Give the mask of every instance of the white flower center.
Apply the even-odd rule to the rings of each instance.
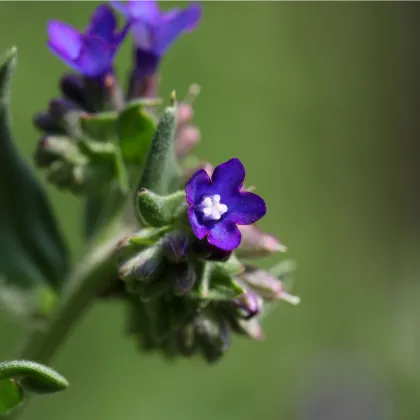
[[[220,203],[221,197],[217,194],[205,197],[202,201],[197,207],[198,210],[202,212],[204,216],[204,220],[219,220],[223,214],[228,211],[228,207],[224,204]]]

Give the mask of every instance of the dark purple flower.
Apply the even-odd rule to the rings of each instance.
[[[118,32],[116,18],[111,8],[106,5],[100,5],[96,9],[90,20],[89,26],[83,34],[77,30],[64,22],[53,20],[48,23],[48,46],[52,51],[56,55],[71,68],[87,77],[98,77],[103,75],[112,70],[112,65],[114,57],[120,45],[127,34],[130,24],[126,24],[122,31]]]
[[[241,241],[241,234],[237,225],[248,225],[256,222],[266,214],[266,206],[264,200],[256,194],[242,190],[245,174],[245,170],[240,160],[235,158],[216,166],[211,178],[204,169],[200,169],[191,177],[186,186],[186,199],[189,205],[188,215],[194,234],[200,239],[207,237],[209,243],[223,250],[228,251],[236,249]]]
[[[136,49],[136,79],[142,81],[155,73],[161,57],[171,44],[184,32],[189,32],[195,29],[200,20],[202,11],[201,6],[197,4],[193,4],[183,9],[175,8],[163,13],[159,8],[156,0],[146,1],[140,1],[130,0],[126,2],[116,1],[111,2],[114,8],[122,13],[127,19],[131,19],[133,23],[132,29],[134,37]]]

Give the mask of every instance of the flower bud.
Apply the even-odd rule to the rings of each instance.
[[[35,163],[40,167],[47,167],[56,160],[62,158],[64,159],[69,158],[73,159],[78,158],[82,159],[82,157],[78,151],[75,143],[68,137],[56,135],[47,135],[40,140],[34,155]]]
[[[193,109],[190,103],[182,103],[182,102],[178,104],[178,127],[183,126],[188,124],[192,121],[194,113]]]
[[[260,341],[264,340],[264,333],[261,325],[258,319],[258,318],[255,317],[247,320],[242,319],[238,320],[237,326],[238,332],[248,336],[249,337],[258,341]]]
[[[195,320],[196,330],[200,345],[201,350],[207,362],[212,363],[220,359],[230,346],[231,340],[231,330],[225,321],[221,320],[217,321],[209,317],[202,315]]]
[[[237,298],[233,300],[234,305],[245,312],[244,319],[250,319],[257,315],[261,312],[263,305],[263,300],[260,296],[248,289],[242,295]]]
[[[188,262],[178,264],[172,266],[174,271],[175,283],[175,294],[180,295],[184,295],[189,292],[194,285],[196,281],[197,277],[196,272],[193,265]]]
[[[266,300],[284,300],[295,305],[301,302],[299,298],[291,295],[284,291],[281,281],[268,272],[257,268],[247,267],[246,271],[239,276],[243,282],[254,290]]]
[[[61,134],[65,134],[65,130],[62,126],[59,121],[57,121],[51,116],[49,112],[41,112],[34,115],[33,122],[36,128],[43,131],[50,133]]]
[[[69,99],[78,104],[81,108],[89,111],[87,108],[88,103],[87,98],[83,77],[77,74],[66,74],[61,78],[60,83],[60,87],[61,91],[65,97]]]
[[[175,231],[166,235],[165,236],[162,241],[162,248],[164,255],[169,262],[176,264],[187,261],[190,244],[189,238],[184,233]]]
[[[191,152],[200,140],[201,132],[197,127],[188,125],[178,129],[176,134],[175,145],[175,151],[178,158],[182,158],[191,153]]]
[[[79,106],[75,103],[69,99],[63,98],[54,98],[49,103],[49,113],[53,119],[57,121],[61,121],[65,120],[66,114],[72,111],[80,110]]]
[[[268,256],[278,252],[284,252],[288,249],[278,241],[279,240],[272,235],[264,232],[255,224],[247,225],[238,226],[242,236],[241,244],[236,251],[237,255],[241,258],[252,258]]]
[[[156,246],[152,246],[140,252],[134,256],[125,260],[120,266],[119,271],[119,277],[124,281],[128,283],[145,282],[151,282],[160,274],[164,261],[160,249]]]

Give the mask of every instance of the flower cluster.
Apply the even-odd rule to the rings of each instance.
[[[59,187],[86,197],[85,231],[88,238],[101,234],[104,227],[117,221],[125,233],[115,250],[119,263],[111,283],[104,284],[100,297],[115,297],[124,301],[129,309],[127,333],[135,339],[143,350],[158,351],[169,357],[199,355],[209,362],[217,361],[228,349],[232,332],[260,340],[264,337],[259,319],[267,302],[282,300],[297,303],[299,299],[286,293],[284,280],[290,273],[290,265],[263,270],[248,263],[248,259],[268,256],[286,249],[275,237],[262,231],[256,224],[267,212],[266,203],[262,198],[245,187],[245,168],[237,157],[214,167],[190,155],[200,136],[199,129],[192,125],[193,113],[192,104],[199,91],[193,84],[185,100],[178,104],[173,93],[170,106],[159,112],[157,107],[161,101],[157,98],[159,65],[166,50],[182,33],[194,30],[200,22],[202,10],[200,5],[192,4],[185,8],[162,12],[155,1],[129,1],[97,6],[84,33],[62,22],[52,20],[48,25],[48,48],[77,74],[64,75],[60,83],[61,96],[51,101],[48,110],[35,116],[35,124],[44,133],[35,154],[36,164],[46,169],[48,180]],[[115,56],[130,31],[134,37],[133,62],[127,93],[121,90],[115,72]],[[121,12],[125,20],[123,28],[118,31],[115,11]]]

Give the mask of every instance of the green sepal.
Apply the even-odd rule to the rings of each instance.
[[[131,103],[122,110],[118,117],[116,125],[118,138],[122,156],[125,161],[138,164],[144,164],[152,139],[156,129],[156,122],[141,104],[134,105]]]
[[[175,93],[171,94],[171,106],[166,108],[160,118],[154,134],[151,143],[147,156],[144,169],[137,190],[147,189],[153,191],[154,193],[164,195],[169,193],[172,185],[176,184],[176,180],[181,176],[181,170],[178,164],[175,152],[175,136],[177,124],[177,107],[175,101]]]
[[[80,113],[79,118],[79,122],[83,135],[88,137],[88,138],[102,142],[105,142],[116,137],[116,129],[118,116],[117,112],[113,111],[108,111],[110,112],[105,112],[93,114],[87,113]]]
[[[10,379],[2,379],[0,382],[0,419],[6,418],[9,413],[13,410],[19,407],[22,401],[23,397],[23,390],[14,380]]]
[[[159,276],[164,261],[163,259],[162,252],[159,246],[155,245],[156,246],[149,247],[135,254],[125,258],[119,268],[119,278],[132,286],[133,291],[136,287],[136,283],[143,282],[150,283]]]
[[[17,361],[0,362],[0,379],[12,379],[18,382],[19,384],[24,390],[39,394],[50,394],[66,390],[69,385],[67,380],[53,369],[32,361],[19,360]]]
[[[227,271],[220,263],[205,262],[201,267],[197,267],[199,274],[197,283],[189,293],[190,296],[202,299],[221,301],[229,301],[239,296],[245,292],[243,288]]]
[[[48,135],[39,142],[37,150],[35,152],[34,157],[36,165],[40,167],[49,167],[52,163],[58,159],[61,159],[74,164],[83,164],[87,162],[86,158],[80,151],[75,141],[69,137],[57,135]]]
[[[57,227],[55,219],[48,201],[41,186],[29,167],[16,150],[9,128],[9,114],[8,109],[10,80],[15,66],[16,58],[16,49],[11,49],[2,58],[0,68],[0,225],[2,247],[2,252],[0,256],[0,276],[17,294],[17,290],[22,289],[23,293],[17,305],[26,302],[31,293],[31,284],[35,285],[33,290],[40,288],[40,282],[57,290],[61,288],[67,269],[67,251]],[[34,266],[36,270],[26,272],[24,276],[18,276],[19,269],[18,265]]]
[[[138,245],[150,245],[156,242],[163,234],[167,232],[169,228],[168,226],[163,226],[165,227],[157,228],[149,227],[143,228],[128,238],[128,240],[131,244]]]
[[[232,276],[238,275],[244,272],[245,271],[245,267],[236,256],[235,254],[231,254],[228,260],[223,262],[215,262],[215,265],[218,270]]]
[[[144,189],[137,192],[137,214],[140,220],[147,225],[155,227],[160,227],[170,225],[181,218],[187,207],[184,191],[179,191],[167,196],[160,196],[149,190]]]

